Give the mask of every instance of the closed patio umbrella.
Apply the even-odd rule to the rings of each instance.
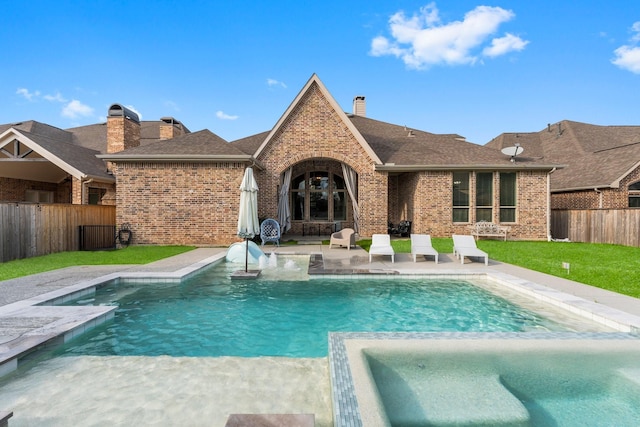
[[[240,196],[239,213],[237,231],[237,235],[245,239],[246,250],[245,269],[246,273],[248,270],[248,240],[253,238],[260,233],[260,227],[257,210],[257,194],[258,188],[257,183],[253,175],[253,171],[250,167],[245,170],[243,179],[240,188]]]

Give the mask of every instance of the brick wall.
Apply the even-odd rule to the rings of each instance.
[[[256,177],[259,187],[259,217],[277,217],[277,193],[282,174],[289,166],[300,164],[313,170],[323,165],[332,164],[331,168],[340,168],[340,162],[345,162],[357,172],[360,216],[360,235],[369,236],[374,233],[386,233],[387,223],[387,174],[373,171],[373,162],[325,97],[315,82],[305,94],[262,152],[258,160],[264,165],[266,170],[257,172]],[[293,223],[292,232],[296,231],[302,225]]]
[[[448,237],[455,233],[468,234],[467,224],[453,224],[452,219],[452,194],[453,190],[452,171],[423,171],[412,173],[406,173],[391,177],[389,187],[390,194],[389,199],[398,201],[389,204],[389,216],[394,223],[404,219],[412,221],[412,232],[430,234],[435,237]],[[517,183],[517,223],[507,225],[511,226],[510,238],[520,239],[543,240],[547,238],[547,172],[531,171],[518,172]],[[499,181],[498,174],[494,173],[494,184],[493,222],[499,223]],[[470,175],[470,223],[475,222],[475,173]]]
[[[619,188],[603,188],[596,191],[593,189],[561,193],[552,193],[551,200],[552,209],[624,209],[628,208],[628,199],[629,195],[628,186],[640,180],[640,168],[637,168],[620,181]]]
[[[204,245],[228,244],[240,240],[236,237],[239,202],[239,189],[246,165],[239,163],[119,163],[115,171],[118,185],[116,217],[118,228],[124,223],[129,223],[134,234],[134,244],[171,244]]]
[[[0,201],[11,202],[22,202],[26,200],[26,191],[31,190],[54,192],[54,203],[71,203],[71,185],[68,181],[59,184],[35,181],[14,179],[10,178],[4,178],[0,177]]]

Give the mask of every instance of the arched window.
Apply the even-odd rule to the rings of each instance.
[[[628,203],[630,208],[640,208],[640,181],[633,183],[628,186]]]
[[[300,221],[341,221],[346,220],[347,210],[347,193],[344,179],[340,176],[324,171],[312,171],[299,175],[291,180],[291,192],[292,219]]]

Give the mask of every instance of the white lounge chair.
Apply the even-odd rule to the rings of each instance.
[[[417,255],[423,255],[434,256],[436,265],[438,262],[438,252],[433,248],[430,235],[424,234],[411,234],[411,252],[413,257],[414,263],[417,262]]]
[[[390,243],[390,236],[387,234],[372,234],[372,242],[371,246],[369,250],[369,262],[371,263],[372,259],[372,255],[390,255],[391,257],[392,263],[394,263],[395,253]]]
[[[346,246],[349,251],[351,247],[355,245],[355,233],[354,229],[350,228],[345,228],[341,230],[332,234],[330,238],[330,250],[333,245]]]
[[[457,235],[453,234],[453,246],[454,256],[459,257],[463,265],[465,257],[473,257],[484,258],[485,262],[485,265],[488,265],[488,254],[485,252],[477,248],[475,240],[473,236],[469,235]]]

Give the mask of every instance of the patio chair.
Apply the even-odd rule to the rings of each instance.
[[[355,233],[354,229],[350,228],[345,228],[341,230],[332,234],[330,238],[330,250],[334,244],[339,246],[346,246],[349,251],[351,247],[355,245]]]
[[[430,235],[424,234],[411,234],[411,252],[413,257],[414,263],[417,262],[417,255],[421,255],[434,256],[436,265],[438,262],[438,252],[433,248]]]
[[[279,246],[279,241],[281,236],[279,223],[274,219],[269,218],[263,221],[260,226],[260,237],[262,241],[262,247],[268,242],[272,242]]]
[[[464,257],[473,257],[484,258],[485,262],[485,265],[488,265],[488,254],[485,252],[477,248],[475,240],[473,236],[469,235],[459,235],[453,234],[453,246],[454,256],[459,257],[462,265],[464,262]]]
[[[372,234],[372,243],[369,250],[369,262],[371,263],[372,259],[372,255],[390,255],[391,257],[392,263],[394,263],[395,253],[390,243],[390,236],[387,234]]]

